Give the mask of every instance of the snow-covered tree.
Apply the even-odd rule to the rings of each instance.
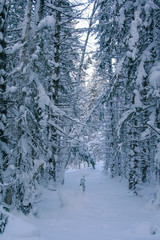
[[[101,1],[99,7],[99,21],[98,32],[100,48],[99,57],[101,72],[102,76],[107,76],[109,84],[108,85],[109,93],[106,97],[107,111],[107,137],[106,141],[110,154],[106,163],[106,169],[111,171],[113,176],[116,174],[121,174],[128,178],[130,188],[136,193],[143,182],[153,180],[153,176],[158,174],[155,168],[155,159],[159,138],[156,133],[159,113],[155,116],[157,112],[157,103],[159,107],[159,86],[157,82],[158,68],[159,54],[157,50],[159,43],[158,36],[159,28],[157,22],[159,18],[158,12],[159,10],[159,3],[155,1],[120,1]],[[152,76],[156,78],[152,81]]]
[[[6,3],[7,2],[2,1],[0,4],[0,196],[0,202],[1,206],[3,202],[7,199],[7,194],[5,190],[4,191],[5,179],[5,173],[7,165],[8,160],[7,157],[9,151],[8,144],[8,139],[5,129],[6,131],[7,117],[7,108],[6,79],[6,55],[5,51],[6,45],[5,36],[7,12],[8,7]],[[4,231],[7,220],[7,215],[6,217],[5,213],[0,211],[0,235]],[[9,190],[9,186],[7,186],[8,192]]]
[[[7,17],[5,11],[6,4],[2,4],[1,23],[1,33],[0,38],[2,49],[0,57],[1,61],[1,103],[2,103],[0,115],[1,139],[1,153],[2,160],[0,164],[1,200],[2,206],[9,210],[13,209],[17,209],[26,214],[30,212],[36,215],[35,201],[39,195],[38,184],[42,184],[53,189],[56,184],[63,183],[64,179],[64,171],[75,149],[79,153],[78,157],[80,161],[84,158],[88,162],[93,160],[87,150],[85,144],[76,138],[74,129],[79,126],[79,122],[75,120],[77,105],[77,78],[78,72],[79,50],[81,47],[75,27],[78,12],[74,10],[76,6],[68,1],[48,1],[38,0],[36,1],[26,0],[17,2],[12,1],[7,2],[9,5]]]

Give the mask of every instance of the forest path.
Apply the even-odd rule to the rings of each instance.
[[[39,215],[37,219],[30,216],[29,217],[25,217],[16,213],[9,220],[5,233],[0,240],[160,240],[160,211],[149,207],[148,201],[143,198],[133,196],[133,194],[128,192],[127,187],[127,183],[119,178],[111,179],[103,174],[102,171],[103,167],[101,162],[97,165],[95,170],[91,168],[87,168],[75,170],[69,170],[66,172],[65,183],[62,189],[59,190],[59,194],[54,191],[43,190],[43,195],[42,200],[38,203]],[[86,182],[86,190],[84,193],[80,187],[80,180],[84,175]],[[64,206],[60,206],[60,198],[63,205]]]
[[[72,170],[67,172],[64,186],[62,190],[60,190],[60,198],[64,205],[60,208],[59,198],[55,192],[50,193],[46,192],[46,200],[39,205],[40,211],[40,218],[37,222],[37,227],[40,228],[40,235],[43,240],[153,240],[160,240],[160,232],[158,228],[160,227],[160,211],[159,213],[154,210],[147,207],[147,201],[146,201],[139,197],[133,196],[133,194],[128,192],[126,183],[120,181],[120,179],[111,179],[106,177],[102,172],[102,163],[98,163],[96,170],[89,168],[78,170]],[[80,185],[80,180],[85,175],[86,185],[86,190],[84,193],[79,185]]]

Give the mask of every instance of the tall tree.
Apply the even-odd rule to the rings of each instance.
[[[153,71],[157,72],[157,65],[159,61],[159,54],[157,50],[159,43],[157,39],[157,33],[159,28],[157,24],[159,17],[158,13],[159,5],[157,1],[152,2],[144,1],[118,1],[101,1],[99,7],[99,27],[98,29],[100,49],[99,58],[103,76],[107,76],[109,93],[106,97],[100,98],[105,102],[103,99],[107,99],[108,129],[108,137],[107,142],[109,153],[113,152],[106,162],[106,170],[110,169],[113,177],[116,174],[123,174],[129,180],[129,188],[133,190],[137,193],[140,185],[144,182],[153,180],[150,174],[157,175],[157,171],[154,167],[156,152],[159,137],[153,129],[157,130],[157,124],[159,121],[159,117],[155,119],[155,113],[158,105],[159,107],[159,96],[153,94],[153,87],[159,92],[159,87],[155,80],[151,80],[153,76]],[[116,64],[116,69],[114,68],[112,59]],[[151,126],[148,125],[151,120]]]
[[[82,151],[88,161],[89,155],[85,154],[84,146],[80,148],[78,144],[79,140],[75,141],[72,133],[73,125],[79,121],[74,120],[75,115],[76,95],[74,91],[76,83],[76,78],[78,70],[77,66],[79,46],[79,41],[75,29],[77,13],[74,9],[74,5],[67,1],[47,1],[39,0],[35,1],[27,0],[18,2],[10,1],[9,9],[5,27],[5,38],[7,46],[1,33],[2,46],[6,48],[2,55],[3,65],[2,77],[1,80],[6,79],[2,83],[2,92],[1,96],[3,101],[1,120],[3,148],[1,152],[3,155],[3,161],[0,172],[3,196],[2,199],[2,205],[8,209],[17,209],[26,214],[30,212],[36,215],[35,201],[39,194],[37,186],[40,184],[53,188],[55,184],[63,183],[64,179],[64,171],[74,149],[80,149],[79,152],[82,159]],[[4,71],[7,68],[7,76]],[[8,101],[6,106],[6,96]],[[7,146],[10,148],[7,152]],[[4,32],[4,24],[2,30]]]
[[[5,173],[8,161],[7,157],[9,152],[9,146],[8,148],[9,143],[8,138],[6,133],[7,117],[7,100],[6,85],[7,87],[6,80],[6,62],[7,62],[5,50],[6,46],[5,32],[6,28],[6,22],[8,6],[6,3],[6,1],[2,1],[0,4],[0,192],[1,196],[0,198],[0,202],[1,206],[4,201],[7,202],[8,197],[7,194],[8,194],[10,190],[10,186],[4,187],[6,183],[5,180]],[[2,213],[0,209],[0,234],[4,232],[5,226],[7,222],[7,216],[3,211]]]

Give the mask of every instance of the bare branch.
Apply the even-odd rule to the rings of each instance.
[[[152,126],[148,123],[145,124],[148,126],[153,130],[159,135],[160,135],[160,133],[157,128],[156,128]]]

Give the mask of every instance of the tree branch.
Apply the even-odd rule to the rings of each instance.
[[[148,123],[145,124],[148,126],[153,130],[159,135],[160,135],[160,133],[156,128],[152,126]]]

